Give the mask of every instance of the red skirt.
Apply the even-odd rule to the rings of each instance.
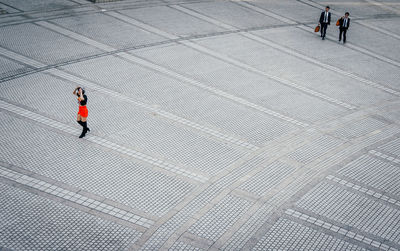
[[[79,109],[78,114],[82,117],[88,117],[88,110],[86,106],[79,106]]]

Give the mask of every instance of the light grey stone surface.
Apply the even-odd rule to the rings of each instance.
[[[128,0],[94,4],[85,0],[56,0],[24,1],[2,0],[0,6],[4,11],[0,19],[0,250],[400,250],[400,171],[400,49],[400,6],[397,0],[356,0],[350,1],[306,0],[237,1],[219,0]],[[88,125],[91,130],[85,138],[79,139],[81,127],[76,123],[77,101],[71,92],[77,86],[85,86],[88,97]],[[331,5],[332,21],[326,41],[312,31],[325,4]],[[346,11],[350,11],[352,20],[347,44],[337,43],[338,30],[334,23]]]
[[[16,188],[9,185],[0,184],[1,198],[1,204],[2,204],[0,217],[1,234],[0,245],[6,248],[17,250],[74,249],[97,250],[126,249],[132,241],[138,240],[142,233],[132,229],[110,222],[103,220],[91,215],[50,200]]]

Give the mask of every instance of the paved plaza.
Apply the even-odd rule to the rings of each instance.
[[[0,250],[306,250],[400,250],[400,0],[231,0],[129,0],[95,4],[86,0],[0,0]],[[72,90],[83,85],[88,97],[88,125],[91,130],[83,139],[78,138],[83,128],[75,122],[78,105]],[[331,6],[332,20],[325,40],[313,31],[326,4]],[[345,44],[338,42],[339,29],[334,24],[346,11],[350,12],[351,23]]]

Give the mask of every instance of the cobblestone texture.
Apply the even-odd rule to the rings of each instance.
[[[397,184],[400,176],[400,171],[399,166],[394,165],[372,157],[365,155],[353,161],[341,169],[338,173],[350,178],[354,180],[392,194],[395,195],[400,196],[400,188]]]
[[[330,3],[333,23],[346,11],[351,12],[352,23],[346,44],[337,43],[338,29],[331,25],[324,41],[312,30],[326,2],[317,0],[244,1],[196,0],[131,0],[95,3],[85,0],[2,0],[0,4],[0,235],[0,250],[305,250],[400,250],[400,192],[398,183],[400,162],[400,88],[399,5],[395,0],[381,1],[374,0]],[[88,124],[91,130],[85,138],[79,139],[81,128],[76,122],[77,99],[71,93],[76,86],[83,86],[87,90],[89,115]]]
[[[327,136],[324,136],[320,138],[311,143],[305,147],[302,147],[294,151],[288,155],[288,157],[305,164],[307,164],[311,162],[330,151],[342,144],[342,141],[341,141],[336,138],[331,137]]]
[[[245,200],[229,196],[223,200],[213,208],[189,229],[189,232],[193,233],[204,238],[212,240],[216,240],[237,220],[244,214],[249,207],[250,207],[251,203]]]
[[[44,250],[48,249],[77,250],[126,250],[130,244],[140,237],[141,233],[135,230],[110,222],[58,203],[14,188],[8,185],[0,184],[0,190],[2,195],[0,201],[2,206],[0,209],[0,246],[18,250]]]
[[[242,184],[239,188],[254,194],[261,196],[274,186],[283,180],[293,172],[296,168],[292,166],[283,163],[277,162],[267,166],[260,172],[255,175],[250,179],[246,182]]]
[[[357,194],[352,192],[345,191],[338,186],[330,185],[331,184],[321,183],[296,203],[298,206],[317,214],[341,223],[372,234],[400,244],[399,229],[396,218],[400,217],[400,211],[385,204]],[[379,214],[379,218],[375,217]]]
[[[263,237],[260,240],[256,245],[253,250],[273,250],[277,249],[294,250],[366,250],[326,234],[317,231],[313,229],[294,222],[287,219],[279,219],[272,227],[270,231]]]

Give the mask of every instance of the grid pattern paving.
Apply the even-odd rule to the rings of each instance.
[[[272,227],[270,231],[265,234],[256,245],[253,250],[303,250],[364,250],[364,249],[351,244],[323,233],[321,233],[313,229],[283,218],[278,220]]]
[[[331,175],[328,175],[326,178],[340,184],[366,194],[378,199],[380,199],[394,205],[400,206],[400,201],[393,198],[391,198],[383,194],[367,188],[365,187],[360,186],[342,179],[336,177]]]
[[[381,242],[373,240],[367,237],[348,230],[344,228],[334,225],[328,222],[323,221],[299,212],[289,209],[284,212],[287,214],[300,219],[321,228],[328,229],[339,234],[344,236],[369,245],[370,246],[374,247],[379,248],[382,250],[397,250],[397,249],[389,246]]]
[[[251,203],[248,201],[232,196],[228,196],[213,208],[197,222],[187,231],[207,239],[215,241],[226,231],[232,226],[234,222],[238,220],[246,211],[250,207]]]
[[[356,0],[345,4],[331,3],[333,22],[346,11],[351,11],[352,24],[346,44],[336,42],[339,30],[331,25],[324,41],[312,30],[326,0],[234,1],[208,0],[131,0],[95,3],[85,0],[2,0],[0,4],[0,227],[0,249],[21,250],[333,250],[400,250],[400,193],[398,184],[400,161],[400,119],[397,99],[400,95],[399,24],[400,5],[395,1]],[[85,87],[89,98],[89,125],[91,132],[83,139],[78,138],[81,128],[75,121],[77,105],[70,91],[78,85]]]
[[[146,32],[131,25],[127,24],[107,15],[96,13],[97,14],[83,15],[79,19],[73,18],[52,19],[51,22],[60,26],[68,29],[90,38],[94,40],[111,46],[117,49],[142,45],[157,42],[164,40],[162,37]]]
[[[260,172],[255,175],[250,179],[244,183],[238,188],[260,196],[264,194],[280,182],[289,176],[292,172],[296,170],[296,168],[287,164],[279,162],[276,162],[267,166]]]
[[[389,153],[400,157],[400,139],[396,139],[383,145],[377,148],[380,150],[382,150]]]
[[[223,245],[222,250],[237,250],[242,249],[249,240],[254,236],[258,229],[260,229],[264,223],[268,218],[268,217],[273,211],[273,205],[265,204],[259,208],[256,213],[254,213],[250,219],[237,231],[233,234],[231,238]]]
[[[152,170],[142,165],[123,158],[119,158],[118,154],[110,153],[100,149],[87,147],[89,145],[79,143],[78,139],[74,139],[22,121],[1,112],[1,123],[3,129],[1,149],[1,159],[6,162],[29,170],[54,179],[60,182],[65,182],[71,185],[119,202],[155,215],[163,215],[180,202],[183,198],[194,186],[188,183]],[[32,135],[28,138],[24,136],[27,131]],[[78,149],[82,154],[77,157],[75,153]],[[41,156],[42,152],[49,152],[48,156]],[[87,166],[89,170],[84,169],[80,166]],[[49,143],[48,136],[53,139]],[[153,177],[147,180],[146,177]],[[108,142],[99,142],[105,144]],[[138,157],[146,157],[142,155]]]
[[[362,136],[366,134],[374,131],[385,126],[387,124],[383,122],[372,118],[367,118],[360,121],[352,122],[352,123],[341,128],[335,131],[334,134],[335,136],[347,139],[349,139]]]
[[[242,68],[220,60],[214,59],[215,53],[208,55],[197,50],[205,50],[201,46],[190,43],[185,43],[188,47],[181,45],[171,46],[161,49],[136,52],[134,53],[160,65],[164,65],[183,75],[189,75],[195,78],[196,82],[196,86],[211,90],[224,97],[237,96],[242,96],[246,98],[246,101],[240,101],[244,104],[249,103],[250,107],[261,110],[273,110],[267,113],[292,122],[294,118],[300,119],[299,116],[307,121],[316,121],[320,119],[325,119],[335,114],[337,115],[345,112],[344,108],[338,107],[314,97],[271,80]],[[316,106],[320,107],[324,109],[312,109]],[[221,94],[222,91],[228,94]],[[282,91],[286,95],[281,95]],[[200,86],[197,82],[201,82]]]
[[[120,100],[126,101],[139,107],[156,113],[168,119],[185,125],[192,128],[214,136],[220,139],[251,150],[257,150],[258,147],[242,140],[218,131],[218,130],[201,125],[184,118],[163,110],[153,105],[146,104],[136,100],[116,91],[111,90],[103,87],[95,83],[91,82],[85,80],[65,72],[52,69],[54,70],[45,71],[52,74],[74,82],[78,82],[84,84],[85,88],[89,88],[91,89],[116,98]]]
[[[375,235],[394,242],[395,243],[400,243],[399,229],[400,227],[396,220],[400,215],[400,211],[382,203],[358,194],[341,189],[340,187],[323,182],[314,188],[300,200],[296,203],[299,207],[341,223],[361,230]],[[374,216],[379,215],[379,218]],[[361,207],[358,205],[364,205]]]
[[[267,115],[262,112],[254,111],[251,107],[247,107],[223,98],[217,95],[211,95],[205,90],[201,90],[188,84],[185,78],[179,81],[172,78],[125,61],[115,57],[107,57],[106,60],[95,59],[75,64],[68,65],[65,69],[78,75],[83,76],[102,85],[140,100],[144,99],[148,102],[159,104],[163,109],[185,117],[191,117],[198,123],[206,123],[210,125],[215,125],[224,130],[241,136],[256,144],[262,144],[268,141],[295,129],[296,127],[285,121],[280,120]],[[228,122],[239,117],[242,118],[235,123]],[[137,74],[132,78],[128,73],[133,71]],[[107,66],[110,70],[105,72],[100,69]],[[270,130],[265,130],[266,126]]]
[[[2,67],[0,69],[0,79],[3,78],[18,74],[26,71],[30,69],[30,68],[13,61],[3,57],[0,57],[0,65],[2,65]],[[1,50],[0,52],[1,54]]]
[[[243,98],[239,97],[215,87],[207,85],[195,79],[186,77],[185,75],[172,71],[167,68],[139,58],[131,56],[126,57],[133,62],[137,63],[173,77],[191,84],[195,86],[225,98],[236,102],[242,105],[244,105],[257,110],[286,121],[302,127],[307,127],[308,124],[289,117],[267,108],[247,100]],[[183,63],[175,70],[179,69],[183,72],[184,66],[193,65],[199,67],[192,62],[190,63]],[[196,56],[190,56],[187,58],[196,58]],[[186,74],[190,73],[185,69]],[[207,63],[209,66],[210,62]]]
[[[351,162],[338,171],[338,173],[346,177],[348,177],[354,180],[392,194],[395,195],[400,196],[400,188],[397,184],[400,177],[400,170],[399,166],[393,163],[382,161],[384,160],[376,158],[366,155],[364,155],[359,158]]]
[[[182,242],[177,242],[169,249],[171,250],[188,251],[199,251],[203,250],[203,249],[192,246],[189,244]]]
[[[22,24],[15,26],[0,27],[0,46],[34,59],[43,63],[51,64],[52,63],[58,63],[87,56],[94,55],[101,52],[101,51],[93,47],[84,44],[73,39],[69,39],[62,35],[45,29],[36,25],[27,23],[29,24]],[[33,51],[32,48],[36,48]]]
[[[1,204],[0,213],[0,246],[18,250],[52,250],[56,249],[69,250],[126,250],[131,242],[135,242],[142,234],[136,230],[110,222],[50,200],[0,183],[0,190],[2,195],[0,199]]]
[[[343,142],[335,138],[327,136],[323,136],[310,143],[304,147],[302,147],[294,151],[287,156],[292,159],[293,159],[302,163],[307,164],[311,162],[342,144]]]
[[[347,55],[354,55],[350,48],[339,46],[331,46],[329,51],[321,51],[317,58],[312,51],[318,47],[319,40],[310,40],[309,37],[311,31],[305,31],[295,28],[291,28],[283,33],[282,30],[277,30],[272,32],[258,31],[253,33],[257,35],[270,40],[284,48],[289,53],[294,54],[308,61],[319,64],[340,74],[346,75],[358,80],[366,84],[393,94],[398,96],[400,92],[396,90],[398,86],[394,80],[398,79],[398,74],[395,70],[397,67],[380,61],[373,57],[361,54],[357,54],[357,59],[349,57]],[[342,58],[337,55],[343,55],[346,59],[346,68],[341,62],[341,60],[333,60],[336,58]],[[290,36],[291,31],[298,36]],[[300,41],[307,41],[306,45],[300,42]],[[358,64],[352,64],[356,61]]]
[[[91,136],[86,138],[89,141],[101,146],[107,147],[110,149],[148,163],[155,166],[160,167],[166,170],[189,177],[201,182],[205,182],[207,178],[201,175],[191,172],[164,160],[158,159],[147,154],[139,152],[130,148],[117,144],[106,139],[96,136]],[[79,134],[79,130],[72,127],[64,124],[57,121],[24,109],[0,100],[0,108],[10,111],[22,116],[64,132],[75,135]]]
[[[129,212],[115,207],[94,199],[89,198],[76,192],[73,192],[62,188],[44,181],[34,178],[12,171],[6,169],[0,166],[0,176],[7,178],[21,184],[34,188],[43,192],[51,194],[64,199],[78,204],[110,215],[114,217],[119,218],[138,225],[148,228],[155,222],[137,215],[133,214]]]
[[[156,6],[151,8],[139,9],[123,10],[119,12],[123,14],[133,18],[138,19],[145,23],[156,27],[162,30],[177,36],[181,36],[198,35],[223,31],[224,30],[209,23],[203,21],[181,12],[174,9],[169,6]],[[160,18],[154,19],[153,15],[157,13],[164,13]],[[194,26],[197,29],[193,29]]]
[[[216,183],[209,186],[205,189],[197,196],[192,200],[182,209],[176,214],[172,217],[155,232],[142,247],[141,250],[151,250],[160,249],[170,236],[182,226],[189,218],[211,202],[223,189],[227,187],[233,183],[247,172],[251,170],[261,164],[265,159],[259,156],[257,156],[248,161],[225,176]],[[224,230],[220,230],[222,235]]]

